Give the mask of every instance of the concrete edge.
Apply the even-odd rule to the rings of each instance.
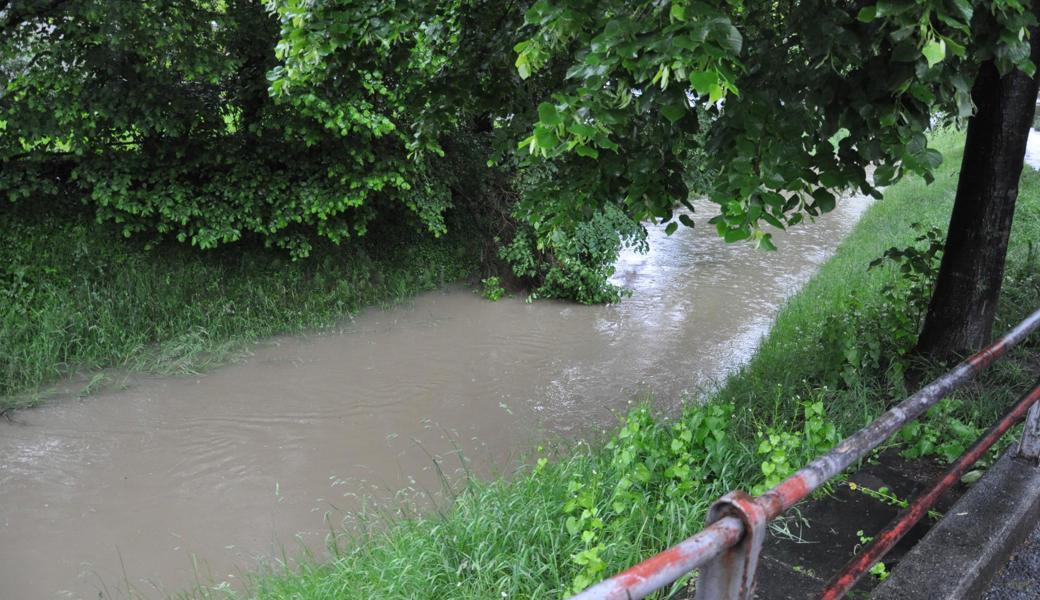
[[[898,564],[890,576],[873,591],[872,598],[884,600],[951,599],[970,599],[982,597],[992,578],[1009,560],[1010,556],[1036,526],[1040,517],[1040,467],[1035,462],[1013,457],[1017,450],[1017,443],[997,461]]]

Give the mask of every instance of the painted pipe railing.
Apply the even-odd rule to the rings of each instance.
[[[1040,384],[1020,399],[963,454],[951,466],[929,489],[914,497],[900,513],[883,529],[873,536],[873,541],[850,561],[825,587],[820,600],[837,600],[850,590],[866,572],[908,533],[937,502],[943,493],[955,484],[1009,429],[1020,421],[1040,401]]]
[[[696,600],[752,599],[758,559],[768,523],[845,469],[866,456],[907,423],[919,417],[941,399],[971,379],[1040,327],[1039,309],[1002,337],[915,393],[877,419],[760,496],[752,497],[741,491],[734,491],[719,499],[709,510],[706,528],[683,542],[573,596],[571,600],[625,600],[641,598],[672,583],[695,569],[701,570],[696,587]],[[1040,404],[1034,404],[1029,414],[1022,446],[1040,449]]]

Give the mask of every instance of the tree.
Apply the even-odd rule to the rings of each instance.
[[[522,165],[515,143],[538,116],[538,103],[566,73],[548,66],[536,74],[516,70],[512,46],[519,36],[528,2],[484,0],[385,2],[277,0],[270,3],[283,24],[277,53],[282,63],[271,72],[271,94],[323,124],[328,134],[349,138],[368,128],[381,127],[377,134],[397,155],[404,181],[415,183],[415,176],[404,171],[417,164],[428,164],[427,172],[453,173],[458,183],[449,190],[453,202],[472,196],[462,214],[482,222],[479,228],[497,246],[487,253],[511,262],[514,278],[541,296],[569,297],[586,303],[616,299],[619,291],[606,283],[623,239],[638,240],[644,231],[621,210],[591,209],[563,227],[550,229],[516,206],[517,199],[579,173],[559,173],[554,165]],[[373,168],[389,159],[386,154],[370,157]]]
[[[987,62],[981,66],[972,94],[977,110],[969,122],[957,191],[938,280],[918,343],[919,352],[942,359],[979,349],[989,342],[1003,278],[1005,260],[1028,136],[1033,120],[1038,92],[1038,78],[1016,70],[1002,77],[995,63]],[[1040,64],[1040,32],[1034,27],[1031,31],[1031,61]],[[1040,2],[1033,5],[1034,14],[1040,13]]]
[[[120,0],[10,0],[0,3],[0,69],[9,79],[0,96],[0,192],[12,199],[70,196],[87,199],[99,218],[120,223],[126,232],[178,238],[204,248],[252,237],[304,257],[316,235],[338,242],[364,234],[374,221],[407,222],[417,230],[443,234],[450,214],[477,221],[514,273],[540,293],[594,302],[617,298],[607,279],[620,245],[641,242],[645,220],[693,226],[691,195],[704,193],[722,207],[710,222],[727,241],[747,240],[773,250],[770,228],[787,228],[833,209],[842,191],[854,188],[880,198],[881,188],[912,172],[928,179],[944,157],[928,145],[927,131],[937,123],[973,118],[950,245],[920,347],[929,352],[975,346],[988,335],[1006,241],[1021,134],[1035,61],[1029,57],[1036,16],[1022,0],[701,0],[475,0],[391,2],[364,0],[269,0],[269,13],[250,0],[143,2]],[[994,211],[973,212],[981,195],[1001,198]],[[971,187],[973,173],[985,173],[988,184]],[[977,161],[999,145],[999,161]],[[960,338],[949,338],[954,321],[964,324]]]
[[[525,26],[514,41],[517,74],[543,92],[536,111],[513,104],[506,112],[489,107],[492,120],[512,126],[527,119],[534,122],[521,142],[515,168],[527,185],[519,186],[514,215],[528,226],[539,247],[573,237],[579,226],[611,211],[623,213],[629,223],[651,219],[668,223],[667,232],[694,222],[687,214],[674,212],[682,204],[691,212],[690,194],[703,191],[722,207],[721,214],[710,221],[727,241],[752,240],[761,247],[774,249],[768,227],[785,228],[832,210],[842,190],[854,188],[881,198],[881,188],[912,172],[929,180],[943,157],[928,145],[927,131],[939,122],[972,118],[962,186],[949,247],[921,346],[931,351],[976,346],[985,335],[974,333],[958,341],[929,335],[960,319],[964,332],[988,332],[1006,243],[1008,209],[993,218],[964,208],[981,193],[1002,196],[1007,207],[1018,171],[1010,156],[1021,153],[1021,128],[1015,137],[996,133],[989,143],[1006,145],[1007,157],[987,167],[970,161],[988,126],[1007,131],[1026,122],[1024,111],[993,121],[992,108],[1013,97],[1023,103],[1036,65],[1029,52],[1036,16],[1020,0],[777,0],[765,3],[736,0],[538,0],[523,8]],[[283,17],[282,46],[327,67],[345,41],[329,46],[316,41],[343,27],[344,14],[360,5],[354,2],[281,0],[274,3]],[[688,175],[694,162],[713,175],[704,190]],[[970,187],[971,174],[992,170],[992,185]],[[393,22],[405,11],[393,3],[385,4],[380,16]],[[447,3],[445,11],[463,13],[480,2]],[[502,86],[532,92],[511,78],[501,78]],[[987,261],[964,265],[957,256],[982,257]],[[484,28],[484,20],[472,19],[468,27]],[[978,243],[987,243],[991,252],[979,253]]]
[[[125,235],[176,239],[205,249],[247,239],[286,249],[295,257],[305,257],[317,237],[339,242],[364,235],[375,221],[407,224],[416,230],[437,235],[446,231],[445,215],[455,200],[450,189],[465,173],[459,168],[437,171],[426,156],[409,156],[413,140],[395,132],[395,118],[415,106],[385,93],[377,80],[359,70],[356,77],[339,76],[344,88],[354,89],[352,111],[329,115],[308,100],[284,103],[269,96],[267,74],[276,66],[277,18],[255,0],[7,0],[0,3],[0,73],[6,75],[0,93],[0,194],[13,201],[47,204],[62,198],[89,205],[99,220],[117,223]],[[381,55],[363,44],[354,57],[362,64],[411,64],[407,53]],[[408,79],[424,79],[424,72],[400,71]]]
[[[928,146],[925,134],[935,119],[970,119],[960,183],[939,278],[918,348],[939,359],[982,346],[991,333],[1026,140],[1036,98],[1037,8],[1014,0],[883,0],[875,3],[822,1],[685,3],[538,1],[526,15],[534,33],[517,47],[521,72],[557,61],[568,63],[568,77],[554,92],[528,140],[533,155],[596,172],[588,177],[602,186],[555,190],[534,198],[530,209],[570,219],[574,204],[615,203],[637,218],[671,219],[671,207],[684,200],[679,171],[668,168],[669,158],[687,149],[680,126],[696,105],[708,106],[713,117],[708,156],[718,173],[708,193],[724,210],[712,222],[728,241],[750,238],[769,249],[773,246],[760,221],[781,228],[832,209],[836,190],[854,187],[872,195],[910,171],[930,179],[943,157]],[[612,165],[581,158],[609,151],[639,171],[611,181]],[[870,164],[877,165],[872,183],[865,173]]]

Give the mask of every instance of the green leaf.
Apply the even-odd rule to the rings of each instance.
[[[592,138],[597,134],[597,130],[593,127],[582,123],[570,123],[567,127],[568,130],[573,133],[588,138]]]
[[[665,229],[666,235],[672,235],[678,228],[678,223],[674,222],[669,223]]]
[[[724,233],[724,238],[727,243],[731,243],[747,239],[752,234],[746,229],[729,229]]]
[[[824,188],[817,188],[812,194],[815,201],[812,205],[824,213],[832,211],[835,208],[836,200],[833,194]]]
[[[961,19],[965,22],[970,22],[973,15],[973,8],[970,0],[953,0],[953,4],[960,14]]]
[[[950,53],[957,57],[962,58],[966,57],[967,53],[967,48],[963,45],[956,42],[951,39],[947,38],[945,41],[948,49]],[[1027,74],[1033,75],[1032,74],[1027,72]]]
[[[709,93],[709,102],[713,104],[725,96],[725,91],[720,85],[716,84],[711,86]]]
[[[527,50],[530,45],[530,41],[523,41],[516,44],[513,49],[517,53],[517,57],[515,61],[515,65],[522,80],[529,78],[532,72]]]
[[[669,122],[674,124],[685,116],[686,112],[685,106],[678,104],[671,104],[661,108],[661,112],[669,121]]]
[[[917,2],[910,0],[879,0],[876,6],[877,16],[882,17],[893,16],[901,14],[915,7]]]
[[[540,125],[535,128],[534,135],[535,141],[538,147],[547,150],[555,149],[559,141],[555,133],[549,128]]]
[[[916,82],[910,85],[910,93],[916,98],[922,102],[929,105],[933,104],[935,100],[934,95],[929,87],[920,83]]]
[[[574,149],[576,153],[580,156],[596,159],[600,156],[597,149],[587,146],[583,144],[578,144]]]
[[[595,143],[601,147],[612,150],[617,151],[620,147],[617,143],[610,140],[609,136],[601,133],[596,136]]]
[[[894,180],[895,174],[895,167],[888,165],[879,165],[874,172],[874,181],[875,185],[882,186],[888,185]]]
[[[922,54],[928,62],[929,67],[936,65],[944,59],[946,54],[946,45],[944,40],[931,39],[922,49]]]
[[[737,56],[741,51],[743,43],[743,38],[741,34],[732,24],[727,18],[718,18],[713,23],[713,29],[720,34],[718,40],[722,48]]]
[[[677,217],[681,223],[686,226],[692,228],[696,225],[692,218],[685,214],[681,214]]]
[[[861,22],[866,23],[872,22],[876,18],[877,14],[877,6],[868,6],[861,9],[856,18]]]
[[[538,111],[539,119],[542,124],[552,127],[558,126],[563,123],[563,118],[559,113],[555,105],[547,102],[543,102],[538,107]]]
[[[691,85],[698,94],[703,95],[709,94],[713,86],[717,85],[718,79],[718,74],[714,71],[692,71],[689,76],[689,80]]]
[[[1023,72],[1030,77],[1032,77],[1035,75],[1037,68],[1030,58],[1024,58],[1018,65]]]
[[[835,188],[840,186],[844,183],[844,179],[839,171],[825,171],[820,174],[820,183],[826,187],[831,188]]]
[[[983,474],[983,470],[975,469],[964,474],[961,478],[961,482],[967,485],[973,484],[979,480]]]
[[[769,213],[763,212],[761,215],[761,219],[764,220],[771,225],[779,229],[785,229],[784,224],[778,219]]]
[[[935,149],[929,148],[924,151],[923,158],[930,168],[934,169],[939,167],[942,163],[943,159],[943,155]]]

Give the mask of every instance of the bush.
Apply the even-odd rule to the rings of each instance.
[[[889,264],[896,269],[897,276],[882,285],[877,295],[866,301],[850,297],[848,311],[830,315],[824,325],[823,343],[832,350],[826,370],[832,375],[827,379],[832,386],[842,383],[850,387],[863,383],[867,379],[886,377],[901,391],[902,377],[908,366],[907,362],[916,342],[935,284],[942,256],[944,233],[936,227],[927,227],[915,222],[910,225],[918,234],[913,243],[903,248],[891,247],[880,257],[870,262],[867,268],[872,270]]]
[[[500,248],[499,256],[510,265],[515,275],[532,285],[532,297],[573,299],[581,303],[592,304],[618,301],[627,292],[609,282],[620,250],[629,245],[646,249],[646,231],[641,225],[632,221],[618,209],[609,206],[586,221],[580,223],[571,231],[557,229],[540,239],[531,227],[521,226],[511,241]]]

